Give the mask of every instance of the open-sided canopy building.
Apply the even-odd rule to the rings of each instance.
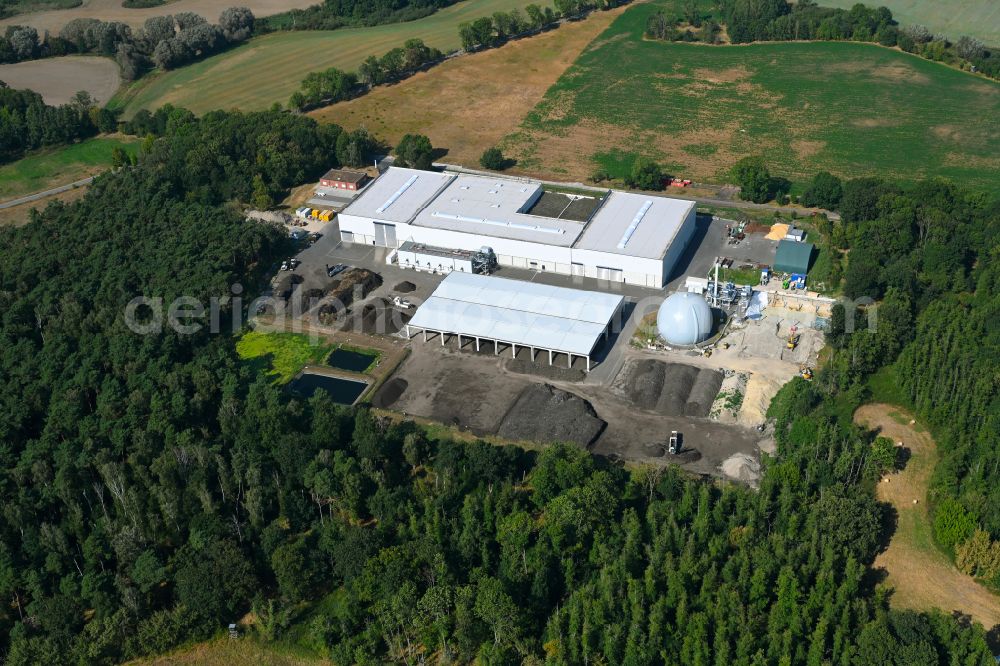
[[[560,273],[657,288],[664,285],[695,231],[696,202],[649,195],[611,191],[590,196],[549,193],[536,181],[495,176],[455,175],[392,167],[371,184],[338,217],[343,241],[397,249],[404,242],[437,248],[476,251],[485,246],[493,249],[500,265]],[[430,264],[411,267],[446,272],[452,268],[442,261],[439,268],[431,257],[422,259]]]
[[[443,346],[446,335],[458,335],[460,346],[463,338],[474,339],[477,351],[483,341],[494,343],[494,352],[499,353],[501,344],[510,346],[515,357],[519,347],[529,349],[533,361],[538,351],[547,352],[550,365],[554,354],[566,354],[571,367],[574,357],[585,358],[589,372],[592,353],[599,342],[607,337],[624,301],[623,297],[604,293],[579,290],[461,272],[452,272],[444,279],[433,293],[418,309],[405,328],[409,338],[414,330],[422,331],[426,340],[428,333],[439,333]]]

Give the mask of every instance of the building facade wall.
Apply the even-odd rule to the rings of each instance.
[[[397,245],[407,240],[437,247],[476,251],[485,246],[492,247],[500,265],[570,275],[575,275],[654,288],[662,288],[669,279],[677,262],[690,243],[695,231],[696,209],[692,208],[662,259],[643,258],[596,250],[577,249],[466,233],[452,230],[425,227],[396,223],[358,216],[341,214],[339,218],[343,241],[373,245],[380,236],[375,229],[375,222],[395,225]]]
[[[670,280],[679,260],[692,241],[696,230],[696,208],[692,207],[668,248],[662,260],[662,280],[658,287],[662,287]]]

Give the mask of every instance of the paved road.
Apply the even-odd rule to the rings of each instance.
[[[90,184],[95,177],[89,177],[71,183],[53,188],[0,203],[0,209],[4,209],[43,199],[60,193],[65,192],[77,187]]]

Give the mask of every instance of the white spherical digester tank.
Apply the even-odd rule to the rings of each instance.
[[[678,292],[669,296],[660,307],[657,317],[657,327],[659,334],[668,344],[679,345],[694,345],[708,338],[711,334],[713,326],[713,314],[711,308],[701,295],[685,292]]]

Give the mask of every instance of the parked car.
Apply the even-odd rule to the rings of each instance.
[[[412,303],[406,299],[398,296],[393,298],[393,304],[397,307],[404,309],[409,309],[414,307]]]
[[[331,267],[328,265],[326,266],[328,277],[334,277],[349,268],[347,265],[342,264],[338,264]]]
[[[281,272],[282,271],[286,271],[291,270],[291,267],[288,260],[284,260],[286,261],[283,261],[280,267]]]

